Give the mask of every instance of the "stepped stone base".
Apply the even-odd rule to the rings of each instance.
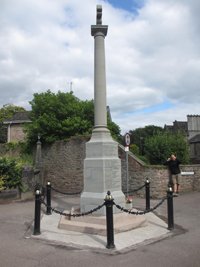
[[[72,216],[70,221],[69,217],[65,217],[67,216],[61,216],[58,226],[58,228],[63,229],[70,231],[74,231],[83,233],[94,234],[105,236],[107,235],[106,224],[106,216],[99,216],[89,215],[91,216],[77,217],[74,218]],[[147,225],[147,223],[146,219],[144,215],[135,215],[123,213],[119,213],[121,214],[115,214],[113,215],[114,223],[114,233],[118,233],[128,231],[139,227],[143,227]],[[69,210],[64,212],[69,213]]]

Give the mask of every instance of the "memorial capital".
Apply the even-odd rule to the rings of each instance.
[[[91,35],[95,37],[97,35],[103,35],[105,37],[107,34],[108,26],[106,25],[92,25],[91,28]]]
[[[97,5],[96,12],[96,25],[92,25],[91,28],[91,35],[95,37],[95,36],[100,35],[105,37],[107,35],[107,31],[108,27],[107,25],[102,25],[102,7],[101,5]]]

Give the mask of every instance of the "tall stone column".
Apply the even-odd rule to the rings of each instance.
[[[107,129],[107,125],[106,94],[106,83],[105,62],[105,51],[104,40],[107,33],[108,26],[100,25],[94,25],[92,26],[91,27],[91,32],[92,36],[94,36],[95,47],[94,62],[94,96],[95,118],[95,128],[99,128],[100,131],[104,130],[104,132],[106,127]]]
[[[118,156],[118,143],[113,140],[107,126],[107,115],[106,92],[106,80],[105,57],[104,39],[107,34],[108,25],[102,25],[102,7],[98,5],[97,8],[97,18],[96,25],[91,25],[91,35],[94,36],[94,95],[95,117],[95,123],[91,139],[86,145],[86,157],[84,161],[84,189],[81,195],[81,211],[84,212],[92,209],[103,203],[105,197],[108,190],[110,190],[114,198],[116,203],[123,205],[125,200],[125,197],[121,190],[121,161]],[[105,209],[101,209],[97,213],[101,215],[105,215]],[[114,212],[119,212],[118,210],[114,210]]]
[[[36,149],[35,165],[34,169],[35,181],[35,183],[40,185],[43,186],[44,186],[42,164],[42,151],[41,144],[42,146],[40,139],[40,135],[38,135],[38,139]]]

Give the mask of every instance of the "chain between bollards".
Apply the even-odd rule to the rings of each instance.
[[[145,185],[146,199],[146,210],[149,210],[150,208],[150,182],[148,178],[146,178]]]
[[[173,204],[173,192],[172,187],[169,187],[167,193],[167,202],[168,218],[168,230],[173,230],[174,228],[174,219]]]
[[[114,200],[112,196],[110,191],[108,191],[106,196],[104,200],[105,201],[106,211],[106,215],[107,233],[107,246],[105,246],[109,249],[115,248],[114,239],[114,231],[113,214],[113,200]]]
[[[40,225],[41,209],[41,192],[38,190],[36,190],[35,193],[35,211],[34,224],[34,228],[33,235],[39,235],[41,234],[40,229]]]
[[[51,183],[49,182],[47,182],[46,187],[46,199],[47,203],[46,210],[46,215],[50,215],[52,214],[51,205]]]

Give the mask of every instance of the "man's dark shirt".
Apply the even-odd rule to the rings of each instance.
[[[177,159],[173,160],[170,160],[165,162],[164,165],[167,165],[172,175],[173,174],[179,174],[180,172],[179,164],[180,166],[181,162]]]

